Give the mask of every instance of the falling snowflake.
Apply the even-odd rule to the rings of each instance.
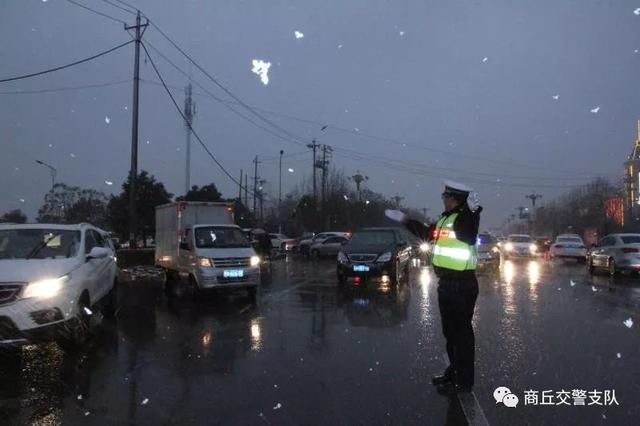
[[[592,291],[594,292],[598,291],[597,290],[595,286],[592,286]]]
[[[111,119],[107,116],[105,116],[105,122],[106,124],[110,124]]]
[[[340,43],[337,47],[338,49],[342,49],[343,45],[341,44]]]
[[[264,85],[269,85],[269,78],[268,73],[272,63],[261,60],[254,59],[252,62],[253,67],[252,72],[260,77],[261,81]]]
[[[347,195],[343,195],[344,200],[347,201],[349,199]]]
[[[146,398],[142,401],[141,405],[147,405],[149,401],[149,400],[150,399]]]
[[[87,315],[92,315],[93,313],[89,308],[85,307],[84,306],[84,310]]]
[[[405,31],[399,31],[399,36],[403,37],[405,35]]]
[[[21,198],[18,200],[22,203],[25,203],[25,199]]]
[[[486,63],[489,59],[488,57],[484,57],[482,60],[483,63]]]
[[[282,408],[282,404],[281,403],[277,403],[273,408],[275,410],[281,409]]]
[[[105,180],[104,183],[109,186],[113,185],[113,182],[111,181]]]
[[[76,158],[76,155],[74,153],[70,153],[70,157],[72,158]]]
[[[48,147],[51,148],[53,147],[53,144],[49,144]]]
[[[640,8],[638,8],[633,11],[633,12],[636,16],[640,16]]]
[[[147,139],[146,144],[150,144],[150,141],[148,140]]]
[[[366,205],[369,205],[370,203],[369,199],[368,201],[367,199],[365,202]]]
[[[633,320],[630,318],[629,318],[623,322],[624,324],[627,328],[631,328],[633,325]]]
[[[361,131],[360,130],[360,129],[356,127],[356,128],[353,129],[357,132]]]
[[[576,285],[576,283],[572,280],[570,280],[570,284],[572,287]]]
[[[617,353],[616,355],[618,359],[619,357],[619,360],[622,356],[621,353]]]
[[[560,96],[559,94],[555,94],[557,95],[553,95],[552,98],[555,100],[559,100]]]
[[[90,414],[89,410],[88,412],[87,410],[84,414],[85,416],[89,416]]]
[[[124,106],[124,109],[127,110],[128,110],[128,106]]]
[[[294,169],[293,168],[289,168],[288,171],[290,173],[294,173]]]
[[[296,30],[295,32],[294,30],[294,35],[296,39],[300,39],[304,38],[304,34],[301,32]]]
[[[600,108],[600,106],[598,106],[590,110],[591,113],[596,114],[599,112]]]
[[[83,398],[81,394],[77,396],[77,400],[82,400]]]

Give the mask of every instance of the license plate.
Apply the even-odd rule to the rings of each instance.
[[[226,278],[240,278],[244,276],[244,271],[242,270],[227,270],[223,271],[223,277]]]
[[[365,265],[354,265],[353,267],[353,271],[356,272],[369,272],[370,269],[369,266]]]

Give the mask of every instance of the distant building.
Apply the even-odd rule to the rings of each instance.
[[[640,218],[640,120],[638,120],[638,134],[631,153],[625,165],[625,197],[624,208],[625,206],[624,222],[625,226],[633,228],[639,227],[636,224],[638,218]]]

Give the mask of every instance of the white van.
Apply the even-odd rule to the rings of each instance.
[[[115,315],[117,269],[115,253],[107,233],[88,224],[69,225],[39,224],[0,225],[0,346],[55,340],[66,348],[73,348],[85,342],[89,331],[89,318],[100,307],[105,317]]]
[[[254,298],[260,282],[260,260],[241,228],[234,224],[233,204],[210,202],[177,202],[156,207],[156,264],[166,269],[168,280],[177,279],[179,274],[188,276],[189,282],[195,290],[246,287]]]

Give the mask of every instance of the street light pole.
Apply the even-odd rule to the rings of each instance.
[[[284,150],[280,150],[279,153],[280,153],[279,160],[279,187],[278,208],[278,215],[279,233],[282,233],[282,226],[281,221],[282,213],[281,208],[282,186],[282,160],[284,152]]]
[[[44,166],[48,168],[50,171],[52,183],[52,191],[54,189],[57,173],[57,169],[54,167],[40,160],[36,160],[36,163]]]

